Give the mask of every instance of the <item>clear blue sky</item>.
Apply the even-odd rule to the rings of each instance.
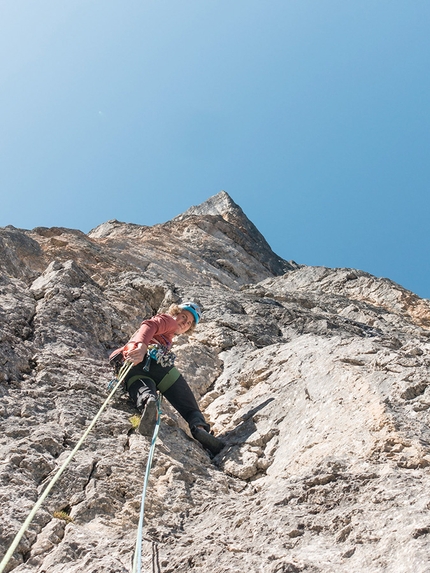
[[[225,189],[243,209],[279,255],[303,264],[358,268],[394,280],[423,297],[430,298],[429,246],[430,168],[429,156],[430,122],[430,2],[426,0],[323,0],[4,0],[0,5],[0,224],[29,229],[39,226],[64,226],[87,231],[110,218],[147,225],[163,222]]]

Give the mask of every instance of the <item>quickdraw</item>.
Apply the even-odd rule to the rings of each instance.
[[[152,344],[148,346],[148,356],[153,359],[159,364],[163,367],[173,367],[175,362],[176,356],[168,347],[160,344]]]

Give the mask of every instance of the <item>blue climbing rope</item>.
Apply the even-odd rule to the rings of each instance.
[[[143,487],[139,521],[137,533],[132,573],[141,573],[142,544],[144,517],[144,511],[146,494],[153,457],[155,449],[155,445],[159,431],[161,416],[161,409],[162,395],[159,393],[157,400],[157,406],[158,412],[157,419],[152,438],[146,468]]]

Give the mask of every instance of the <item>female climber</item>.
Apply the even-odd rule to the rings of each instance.
[[[110,356],[110,362],[117,363],[126,359],[133,362],[133,366],[125,378],[125,386],[131,398],[142,415],[139,426],[139,432],[146,436],[151,436],[154,428],[157,416],[156,391],[161,392],[189,425],[193,437],[214,454],[219,453],[224,445],[221,441],[210,433],[210,427],[207,423],[186,380],[173,365],[175,357],[171,349],[174,336],[192,332],[199,322],[201,315],[200,307],[195,302],[185,302],[179,305],[172,304],[167,312],[143,321],[140,327],[125,346],[114,351]]]

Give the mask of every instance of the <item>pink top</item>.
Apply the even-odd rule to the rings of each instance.
[[[176,320],[171,316],[167,314],[159,314],[142,322],[140,327],[133,335],[129,342],[143,343],[143,344],[148,345],[151,343],[158,343],[168,347],[172,346],[172,342],[177,326]]]

